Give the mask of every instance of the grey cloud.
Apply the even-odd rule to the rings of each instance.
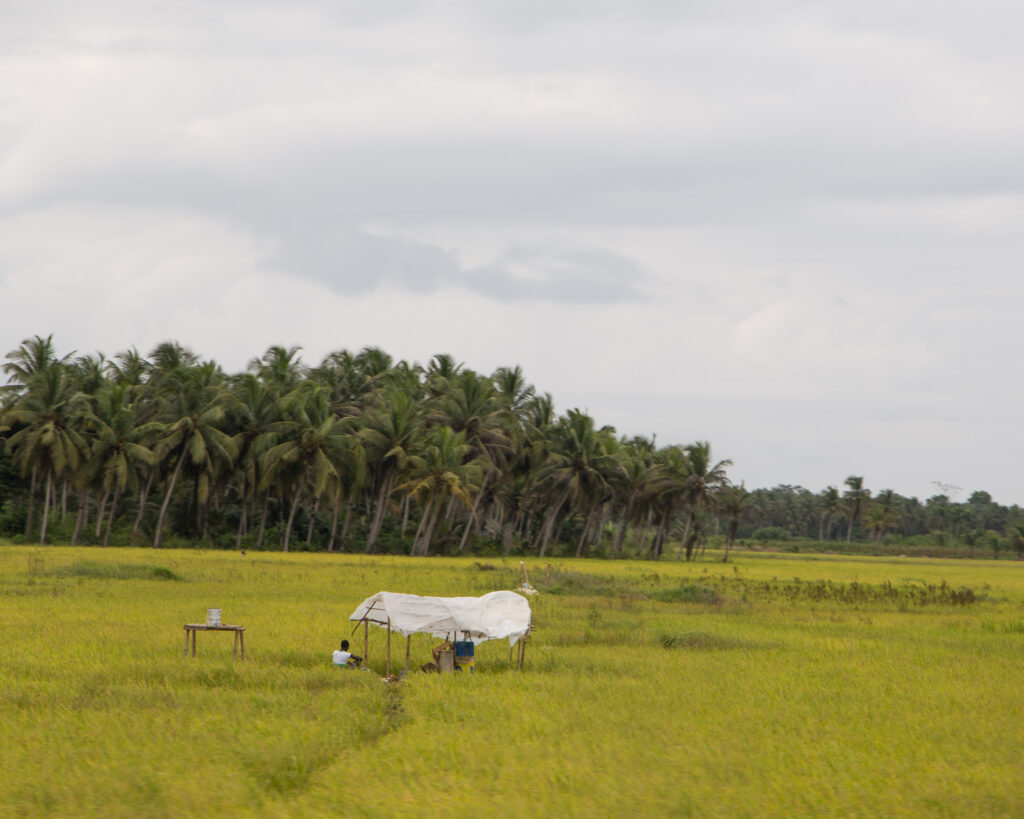
[[[493,262],[470,271],[465,280],[467,285],[478,292],[499,300],[528,299],[576,303],[614,303],[639,300],[647,297],[641,286],[645,276],[638,265],[628,258],[603,249],[554,243],[541,244],[519,244],[510,248]]]
[[[452,252],[427,243],[351,229],[326,230],[318,233],[308,230],[285,236],[271,260],[278,269],[325,283],[337,292],[355,294],[390,286],[418,293],[432,293],[443,287],[462,287],[497,301],[526,300],[573,303],[616,303],[646,299],[643,270],[631,259],[608,250],[569,242],[515,243],[490,263],[466,269]]]
[[[440,248],[422,243],[376,235],[360,230],[340,228],[319,231],[297,231],[283,237],[273,260],[280,269],[292,274],[305,276],[322,282],[338,292],[347,293],[367,292],[382,286],[391,286],[420,293],[432,292],[461,278],[461,270],[455,256]]]

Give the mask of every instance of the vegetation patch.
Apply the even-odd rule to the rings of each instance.
[[[538,589],[549,594],[562,595],[618,597],[619,596],[638,596],[641,592],[635,585],[624,579],[590,574],[573,571],[552,570],[537,585]]]
[[[894,584],[888,581],[878,584],[824,580],[804,581],[797,577],[790,581],[756,581],[743,578],[721,578],[716,584],[722,591],[745,601],[751,599],[829,602],[853,604],[891,603],[901,607],[937,605],[944,606],[971,606],[985,597],[968,587],[955,588],[946,583],[926,583]]]
[[[78,577],[98,579],[121,580],[135,580],[139,579],[181,581],[182,577],[170,569],[162,566],[143,564],[112,564],[88,561],[78,561],[67,566],[50,570],[49,574],[62,577]]]
[[[659,638],[659,643],[663,648],[670,649],[717,650],[743,648],[748,646],[742,641],[704,632],[683,632],[672,634],[662,634]]]
[[[719,593],[713,588],[707,586],[695,584],[682,584],[674,588],[660,590],[649,595],[653,599],[660,602],[675,603],[687,603],[718,604],[722,602]]]

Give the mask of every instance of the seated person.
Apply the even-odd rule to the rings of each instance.
[[[333,652],[333,664],[340,666],[357,667],[361,663],[363,658],[355,655],[349,652],[349,644],[348,640],[342,640],[340,644],[340,649]]]

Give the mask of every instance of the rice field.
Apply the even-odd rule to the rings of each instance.
[[[441,675],[418,672],[436,640],[416,636],[411,643],[412,670],[401,683],[385,683],[385,633],[370,629],[369,673],[335,670],[329,654],[343,636],[363,647],[347,617],[362,599],[382,589],[432,595],[474,595],[517,585],[519,560],[71,548],[0,545],[0,816],[619,816],[1024,816],[1024,564],[1010,561],[970,561],[737,553],[727,566],[710,553],[697,564],[528,560],[535,626],[522,673],[510,669],[508,643],[478,646],[476,674]],[[245,625],[247,660],[232,660],[230,633],[199,633],[196,658],[184,657],[183,623],[203,621],[208,607],[221,607],[224,622]],[[404,666],[405,641],[395,636],[393,669]]]

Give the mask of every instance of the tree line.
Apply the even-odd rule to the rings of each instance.
[[[944,486],[924,503],[884,489],[873,496],[859,475],[818,492],[787,485],[751,490],[727,477],[728,460],[714,460],[708,441],[657,447],[653,438],[620,436],[577,408],[557,415],[551,394],[537,392],[516,365],[480,375],[447,354],[434,355],[426,367],[393,358],[380,348],[332,352],[317,367],[304,365],[298,348],[271,347],[233,375],[174,340],[160,344],[145,357],[132,347],[113,356],[58,354],[52,337],[34,336],[6,355],[0,401],[0,533],[41,544],[52,538],[78,543],[338,550],[426,555],[433,553],[571,554],[660,558],[667,550],[689,561],[711,538],[727,555],[738,538],[773,541],[801,538],[837,544],[927,538],[935,543],[1024,552],[1024,510],[998,505],[982,490],[957,503],[956,487]]]
[[[924,501],[885,488],[873,495],[865,486],[863,477],[850,475],[840,487],[831,485],[816,493],[802,487],[782,484],[770,489],[756,489],[751,494],[749,509],[752,513],[740,529],[739,536],[775,540],[799,538],[823,542],[916,543],[969,551],[989,551],[996,556],[1005,549],[1024,557],[1024,510],[1017,505],[1006,506],[995,503],[988,491],[973,491],[962,501],[955,500],[962,490],[950,484],[934,482],[937,492]]]
[[[621,436],[577,408],[557,415],[551,394],[537,392],[516,365],[487,375],[475,372],[448,354],[435,355],[426,366],[394,359],[381,348],[332,352],[317,367],[304,365],[298,348],[271,347],[250,361],[244,373],[231,374],[174,340],[160,344],[145,357],[133,348],[116,354],[58,355],[52,336],[29,338],[7,355],[2,369],[9,378],[0,395],[0,432],[5,444],[0,467],[0,531],[40,544],[57,535],[75,544],[183,545],[201,543],[217,547],[385,551],[420,555],[477,551],[516,553],[661,557],[668,548],[689,560],[724,514],[733,536],[750,493],[729,483],[726,460],[715,461],[708,442],[658,447],[651,438]]]

